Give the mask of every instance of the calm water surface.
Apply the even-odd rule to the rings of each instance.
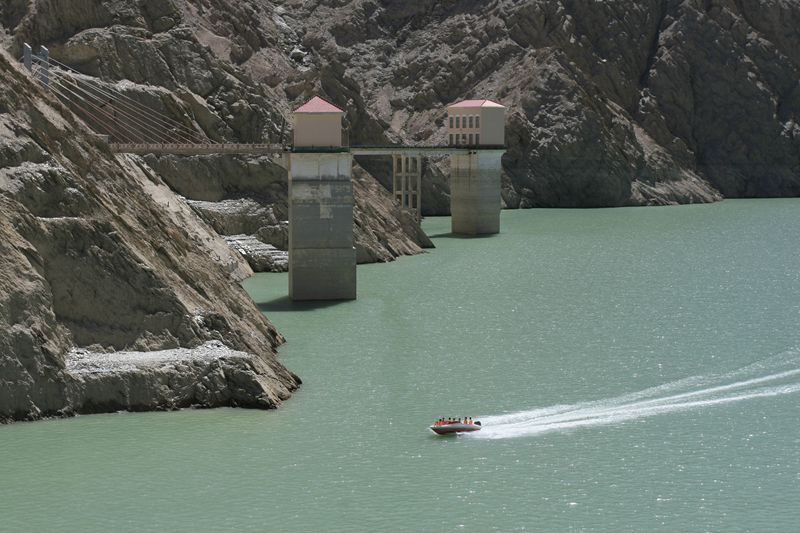
[[[258,275],[245,288],[290,341],[281,350],[282,361],[305,379],[304,387],[278,411],[218,410],[84,416],[75,419],[0,427],[0,531],[85,530],[456,531],[572,530],[797,531],[800,515],[800,200],[732,201],[706,206],[601,210],[537,210],[502,213],[502,235],[467,240],[449,236],[449,218],[428,219],[424,226],[438,248],[430,253],[384,265],[359,266],[359,300],[332,305],[293,305],[286,300],[286,275]],[[473,436],[439,439],[425,428],[432,419],[445,415],[481,417],[486,429]]]

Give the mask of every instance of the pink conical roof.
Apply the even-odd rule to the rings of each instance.
[[[345,112],[341,109],[323,99],[318,96],[317,95],[298,108],[294,110],[294,113],[343,113]]]
[[[450,108],[469,108],[488,107],[503,108],[504,106],[493,101],[486,99],[475,99],[471,100],[464,100],[448,106]]]

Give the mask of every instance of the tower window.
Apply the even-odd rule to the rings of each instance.
[[[475,119],[475,127],[478,128],[480,127],[480,116],[476,116]]]
[[[449,119],[449,127],[452,128],[454,127],[454,123],[453,116],[450,116]]]
[[[474,117],[470,116],[468,118],[468,127],[471,128],[473,127],[473,118]]]
[[[475,145],[480,144],[479,135],[480,134],[475,134]]]
[[[460,116],[456,116],[455,119],[455,126],[456,128],[460,128]]]
[[[453,133],[449,134],[449,144],[452,145],[453,145]],[[452,122],[452,117],[451,120]]]
[[[470,133],[469,136],[469,140],[468,144],[471,145],[473,144],[473,134]]]

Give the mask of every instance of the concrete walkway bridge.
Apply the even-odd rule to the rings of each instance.
[[[426,156],[450,156],[450,177],[452,230],[454,234],[471,235],[499,233],[501,156],[504,152],[504,106],[488,100],[466,100],[447,106],[447,145],[381,145],[347,146],[342,140],[342,121],[345,111],[319,97],[313,98],[293,112],[292,144],[253,144],[217,142],[209,138],[188,118],[181,122],[128,96],[118,87],[101,82],[49,57],[49,51],[43,46],[37,54],[25,43],[22,61],[32,76],[51,92],[117,153],[191,155],[229,154],[270,155],[288,171],[289,235],[289,296],[295,300],[356,299],[356,256],[353,239],[352,156],[386,156],[392,158],[392,195],[401,206],[421,218],[422,158]]]

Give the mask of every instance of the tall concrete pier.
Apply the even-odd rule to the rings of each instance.
[[[476,148],[467,154],[452,154],[450,183],[451,195],[451,227],[454,234],[473,235],[499,233],[500,224],[501,198],[501,159],[504,152],[504,115],[505,107],[489,100],[467,100],[448,106],[448,137],[450,145]]]
[[[356,298],[356,256],[353,239],[352,155],[342,145],[341,122],[343,111],[320,98],[316,97],[294,111],[294,149],[289,155],[289,297],[294,300],[332,300]]]

